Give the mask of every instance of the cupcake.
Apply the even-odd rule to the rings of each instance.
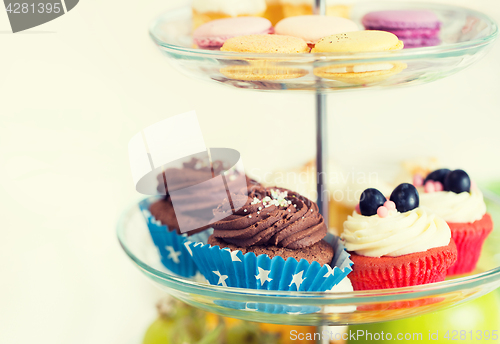
[[[212,224],[214,231],[208,240],[208,245],[189,243],[188,245],[201,272],[211,284],[236,287],[272,290],[307,291],[324,291],[329,290],[338,283],[351,271],[348,256],[338,238],[331,236],[326,238],[327,228],[316,204],[304,197],[289,190],[278,188],[266,188],[260,185],[254,185],[249,188],[248,196],[231,194],[232,200],[248,197],[245,205],[235,212],[231,211],[230,202],[226,199],[213,214],[229,214],[225,218]]]
[[[485,239],[491,232],[493,228],[492,218],[486,211],[486,207],[482,193],[476,185],[472,183],[467,173],[462,170],[439,169],[428,174],[425,179],[417,174],[414,179],[414,185],[420,189],[422,207],[442,218],[448,223],[453,238],[457,246],[458,256],[457,262],[448,270],[448,275],[456,275],[470,273],[475,269]]]
[[[354,290],[366,290],[402,287],[444,281],[447,269],[454,264],[457,258],[457,252],[455,244],[451,237],[451,231],[446,222],[434,214],[429,213],[423,208],[419,206],[419,193],[412,184],[403,183],[394,189],[388,201],[382,193],[375,189],[365,189],[360,198],[359,209],[350,216],[344,224],[344,231],[341,236],[345,241],[345,246],[351,254],[351,259],[354,264],[353,271],[349,277],[353,285]]]
[[[193,24],[193,30],[210,21],[218,19],[243,16],[263,16],[266,10],[266,0],[233,0],[229,1],[225,0],[193,0],[192,4]]]
[[[214,185],[208,183],[206,189],[202,190],[198,189],[201,194],[194,198],[188,194],[177,196],[173,203],[169,189],[165,187],[165,173],[175,179],[175,185],[170,191],[172,192],[195,184],[199,184],[207,179],[207,175],[212,176],[212,171],[217,175],[227,168],[220,161],[216,161],[211,165],[205,164],[202,159],[194,158],[184,163],[181,168],[170,168],[158,176],[158,193],[166,195],[158,199],[158,197],[148,198],[140,202],[139,206],[146,219],[151,236],[160,254],[162,264],[171,271],[184,277],[193,277],[198,270],[184,244],[188,239],[197,242],[207,242],[210,232],[204,231],[212,226],[208,225],[213,217],[213,211],[221,201],[216,197],[211,198],[206,196],[217,193],[210,188]],[[238,179],[228,180],[228,188],[232,188],[232,184],[242,182]],[[258,183],[245,176],[247,185]],[[187,231],[181,230],[182,226],[192,230]],[[180,219],[183,226],[179,225]]]

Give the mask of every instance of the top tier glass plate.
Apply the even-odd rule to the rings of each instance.
[[[183,73],[193,78],[245,89],[272,90],[332,91],[420,84],[440,79],[453,74],[467,67],[485,55],[497,35],[498,29],[496,23],[487,15],[468,9],[454,6],[423,3],[361,1],[351,8],[351,18],[358,23],[360,28],[363,15],[371,11],[405,9],[426,9],[435,12],[442,22],[440,37],[441,42],[438,46],[406,49],[398,51],[374,53],[338,54],[324,53],[318,54],[258,54],[225,52],[195,48],[192,39],[191,9],[186,7],[164,13],[150,26],[150,35],[172,64]],[[375,77],[359,77],[349,80],[335,73],[347,66],[363,66],[370,65],[376,69],[380,66],[394,66],[393,72],[382,73]]]

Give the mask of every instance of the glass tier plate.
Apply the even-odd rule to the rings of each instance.
[[[496,252],[500,242],[500,228],[495,228],[486,241],[476,270],[472,274],[436,283],[411,287],[380,290],[349,292],[305,292],[273,291],[213,286],[205,283],[202,278],[182,278],[171,273],[163,267],[156,247],[153,243],[143,216],[138,206],[134,205],[124,212],[117,226],[118,237],[122,247],[130,259],[144,275],[160,288],[175,297],[193,306],[225,316],[260,322],[295,325],[332,325],[355,324],[386,321],[428,313],[472,300],[493,290],[500,286],[500,255]],[[488,212],[500,223],[500,200],[493,195],[487,199]],[[296,310],[292,312],[275,312],[281,307]]]
[[[435,12],[442,22],[439,45],[430,47],[412,48],[396,51],[376,53],[338,54],[327,53],[305,54],[261,54],[222,52],[218,50],[195,49],[192,38],[192,21],[190,6],[166,12],[154,21],[150,28],[150,35],[159,48],[176,68],[187,76],[238,88],[264,90],[294,90],[327,92],[341,90],[364,89],[368,87],[389,87],[420,84],[437,80],[453,74],[469,66],[483,57],[497,36],[498,30],[496,23],[487,15],[468,9],[455,6],[423,3],[360,1],[351,8],[351,18],[358,23],[360,28],[363,15],[371,11],[405,9],[427,9]],[[358,70],[374,69],[387,70],[390,66],[394,67],[391,72],[383,72],[373,75],[359,73],[355,78],[346,79],[341,73],[353,67]]]

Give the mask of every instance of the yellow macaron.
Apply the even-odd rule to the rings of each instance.
[[[397,36],[389,32],[372,30],[366,30],[364,31],[359,31],[336,34],[322,38],[311,51],[313,53],[319,53],[323,52],[334,53],[353,53],[372,52],[396,50],[403,49],[404,45],[402,41],[399,40]]]
[[[365,31],[360,31],[337,34],[322,38],[310,52],[315,53],[352,53],[375,52],[391,51],[403,49],[404,45],[395,34],[383,31],[367,30]],[[408,66],[404,63],[392,61],[389,62],[373,63],[364,63],[344,65],[331,65],[314,68],[314,74],[319,77],[356,85],[380,82],[404,70]]]
[[[221,51],[248,53],[277,54],[287,54],[308,53],[309,49],[308,45],[303,39],[296,37],[281,35],[250,35],[234,37],[227,40],[221,48]],[[298,78],[307,74],[306,70],[299,68],[293,68],[282,65],[286,63],[286,58],[272,59],[266,59],[246,59],[249,65],[233,65],[222,68],[220,71],[224,76],[234,80],[254,81],[269,80],[276,80]]]
[[[303,39],[296,37],[281,35],[257,34],[259,35],[253,35],[239,36],[228,39],[221,48],[220,51],[226,51],[246,53],[281,53],[285,54],[300,53],[309,53],[309,48],[307,44]]]
[[[324,67],[319,67],[314,69],[314,74],[319,77],[332,80],[340,81],[345,83],[359,85],[379,82],[384,80],[393,75],[398,74],[408,66],[404,63],[391,61],[386,63],[373,63],[350,65],[332,65]]]

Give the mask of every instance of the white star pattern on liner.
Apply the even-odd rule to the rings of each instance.
[[[192,257],[193,255],[193,253],[190,247],[189,248],[189,244],[193,243],[189,241],[188,241],[184,243],[184,245],[186,248],[188,252]]]
[[[217,275],[219,278],[219,282],[218,280],[217,285],[222,284],[222,286],[227,287],[227,285],[225,281],[228,277],[227,275],[221,275],[219,271],[213,271],[213,273]]]
[[[155,219],[151,219],[151,223],[156,225],[158,226],[162,226],[161,222],[160,221]]]
[[[171,246],[167,246],[164,248],[169,251],[169,255],[167,257],[168,259],[172,259],[174,263],[178,264],[180,263],[179,256],[181,255],[181,251],[175,251],[175,249]]]
[[[145,209],[143,210],[142,211],[143,215],[147,218],[151,217],[151,213],[147,210]]]
[[[293,275],[291,283],[289,285],[290,288],[292,284],[295,284],[298,292],[300,286],[302,283],[306,278],[302,278],[303,272],[305,271],[302,271],[298,273]]]
[[[237,253],[241,251],[237,250],[232,251],[228,248],[223,249],[229,252],[231,256],[231,260],[234,262],[241,262],[240,258],[237,255]]]
[[[272,278],[269,278],[270,270],[265,270],[259,267],[258,266],[258,271],[259,271],[258,275],[255,276],[258,281],[259,279],[261,283],[261,287],[266,281],[268,282],[272,281]]]
[[[287,312],[287,314],[294,315],[306,314],[304,313],[303,313],[299,311],[300,312]]]
[[[328,270],[327,273],[322,277],[327,278],[331,275],[334,275],[334,269],[332,268],[327,264],[323,265],[326,266]]]

